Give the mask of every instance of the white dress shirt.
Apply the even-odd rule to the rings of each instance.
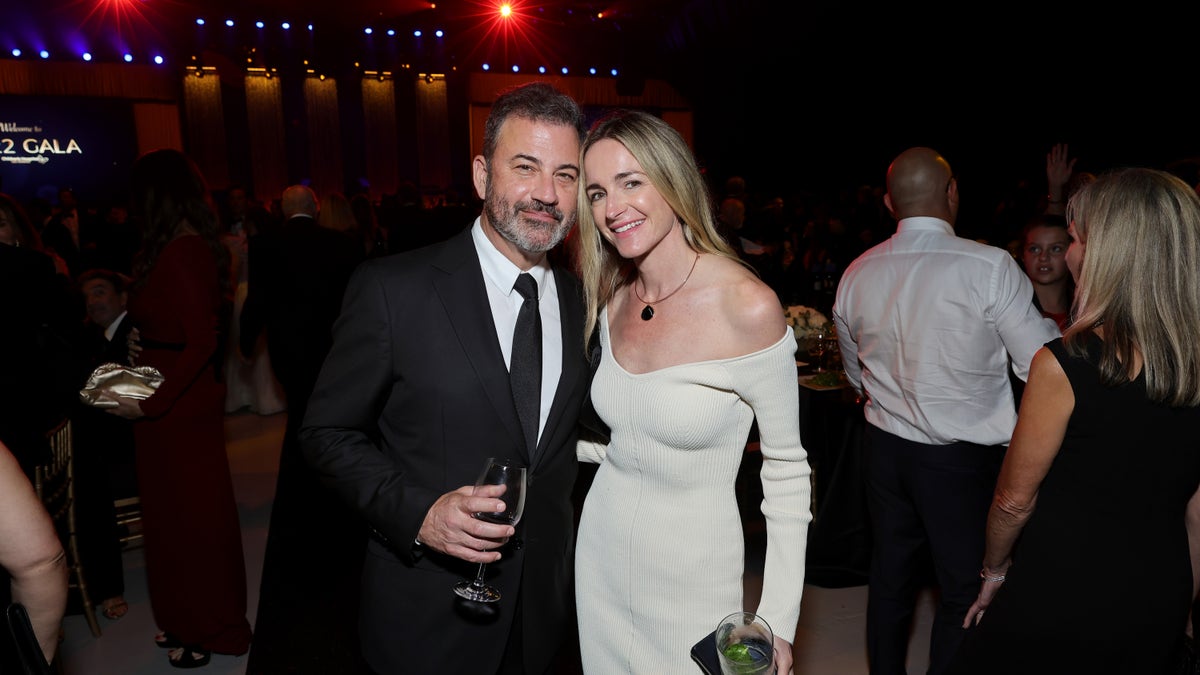
[[[484,233],[478,217],[472,228],[472,237],[481,265],[498,340],[506,365],[511,363],[512,344],[516,321],[524,299],[514,288],[517,277],[524,271],[528,271],[537,283],[539,298],[539,311],[542,327],[542,369],[539,429],[539,439],[547,418],[562,372],[563,347],[560,310],[556,284],[549,262],[545,258],[529,270],[521,270],[496,249]]]
[[[127,315],[127,311],[123,311],[104,329],[104,336],[107,341],[111,342],[121,323]]]
[[[837,290],[833,313],[847,379],[856,390],[867,395],[865,418],[869,423],[902,438],[935,446],[964,441],[987,445],[1008,445],[1017,418],[1008,372],[1010,354],[1012,370],[1024,381],[1034,352],[1060,334],[1053,320],[1043,317],[1032,303],[1034,292],[1030,280],[1007,251],[956,236],[950,223],[930,216],[900,219],[896,234],[862,254],[847,268]]]

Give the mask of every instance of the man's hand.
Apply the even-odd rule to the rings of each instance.
[[[501,554],[493,549],[500,547],[515,533],[515,527],[508,525],[490,523],[474,518],[473,513],[504,512],[506,508],[504,502],[497,498],[505,492],[505,486],[464,486],[439,498],[427,513],[418,535],[421,544],[445,554],[475,563],[491,563],[501,559]]]
[[[127,342],[127,355],[130,365],[136,366],[138,357],[142,351],[140,344],[140,333],[136,327],[132,327],[128,335]]]

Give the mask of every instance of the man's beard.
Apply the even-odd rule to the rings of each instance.
[[[518,202],[514,205],[495,195],[489,195],[484,204],[484,210],[490,223],[503,237],[523,251],[530,253],[539,253],[548,251],[564,240],[575,222],[574,216],[567,218],[562,211],[553,206],[534,200]],[[550,214],[558,221],[556,225],[548,225],[540,221],[526,219],[521,215],[523,211],[532,211]]]

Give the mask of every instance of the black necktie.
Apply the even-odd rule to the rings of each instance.
[[[536,448],[540,417],[542,354],[542,342],[537,283],[529,273],[521,273],[513,287],[524,299],[515,325],[510,363],[510,381],[514,400],[531,457]]]

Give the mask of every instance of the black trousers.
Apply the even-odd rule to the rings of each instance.
[[[865,470],[868,508],[873,534],[867,617],[868,652],[871,675],[905,675],[905,663],[917,593],[929,575],[928,562],[931,558],[940,596],[932,628],[928,674],[939,675],[944,672],[967,631],[961,627],[967,611],[978,595],[988,513],[1005,448],[963,442],[934,446],[906,440],[868,424],[865,447]]]

